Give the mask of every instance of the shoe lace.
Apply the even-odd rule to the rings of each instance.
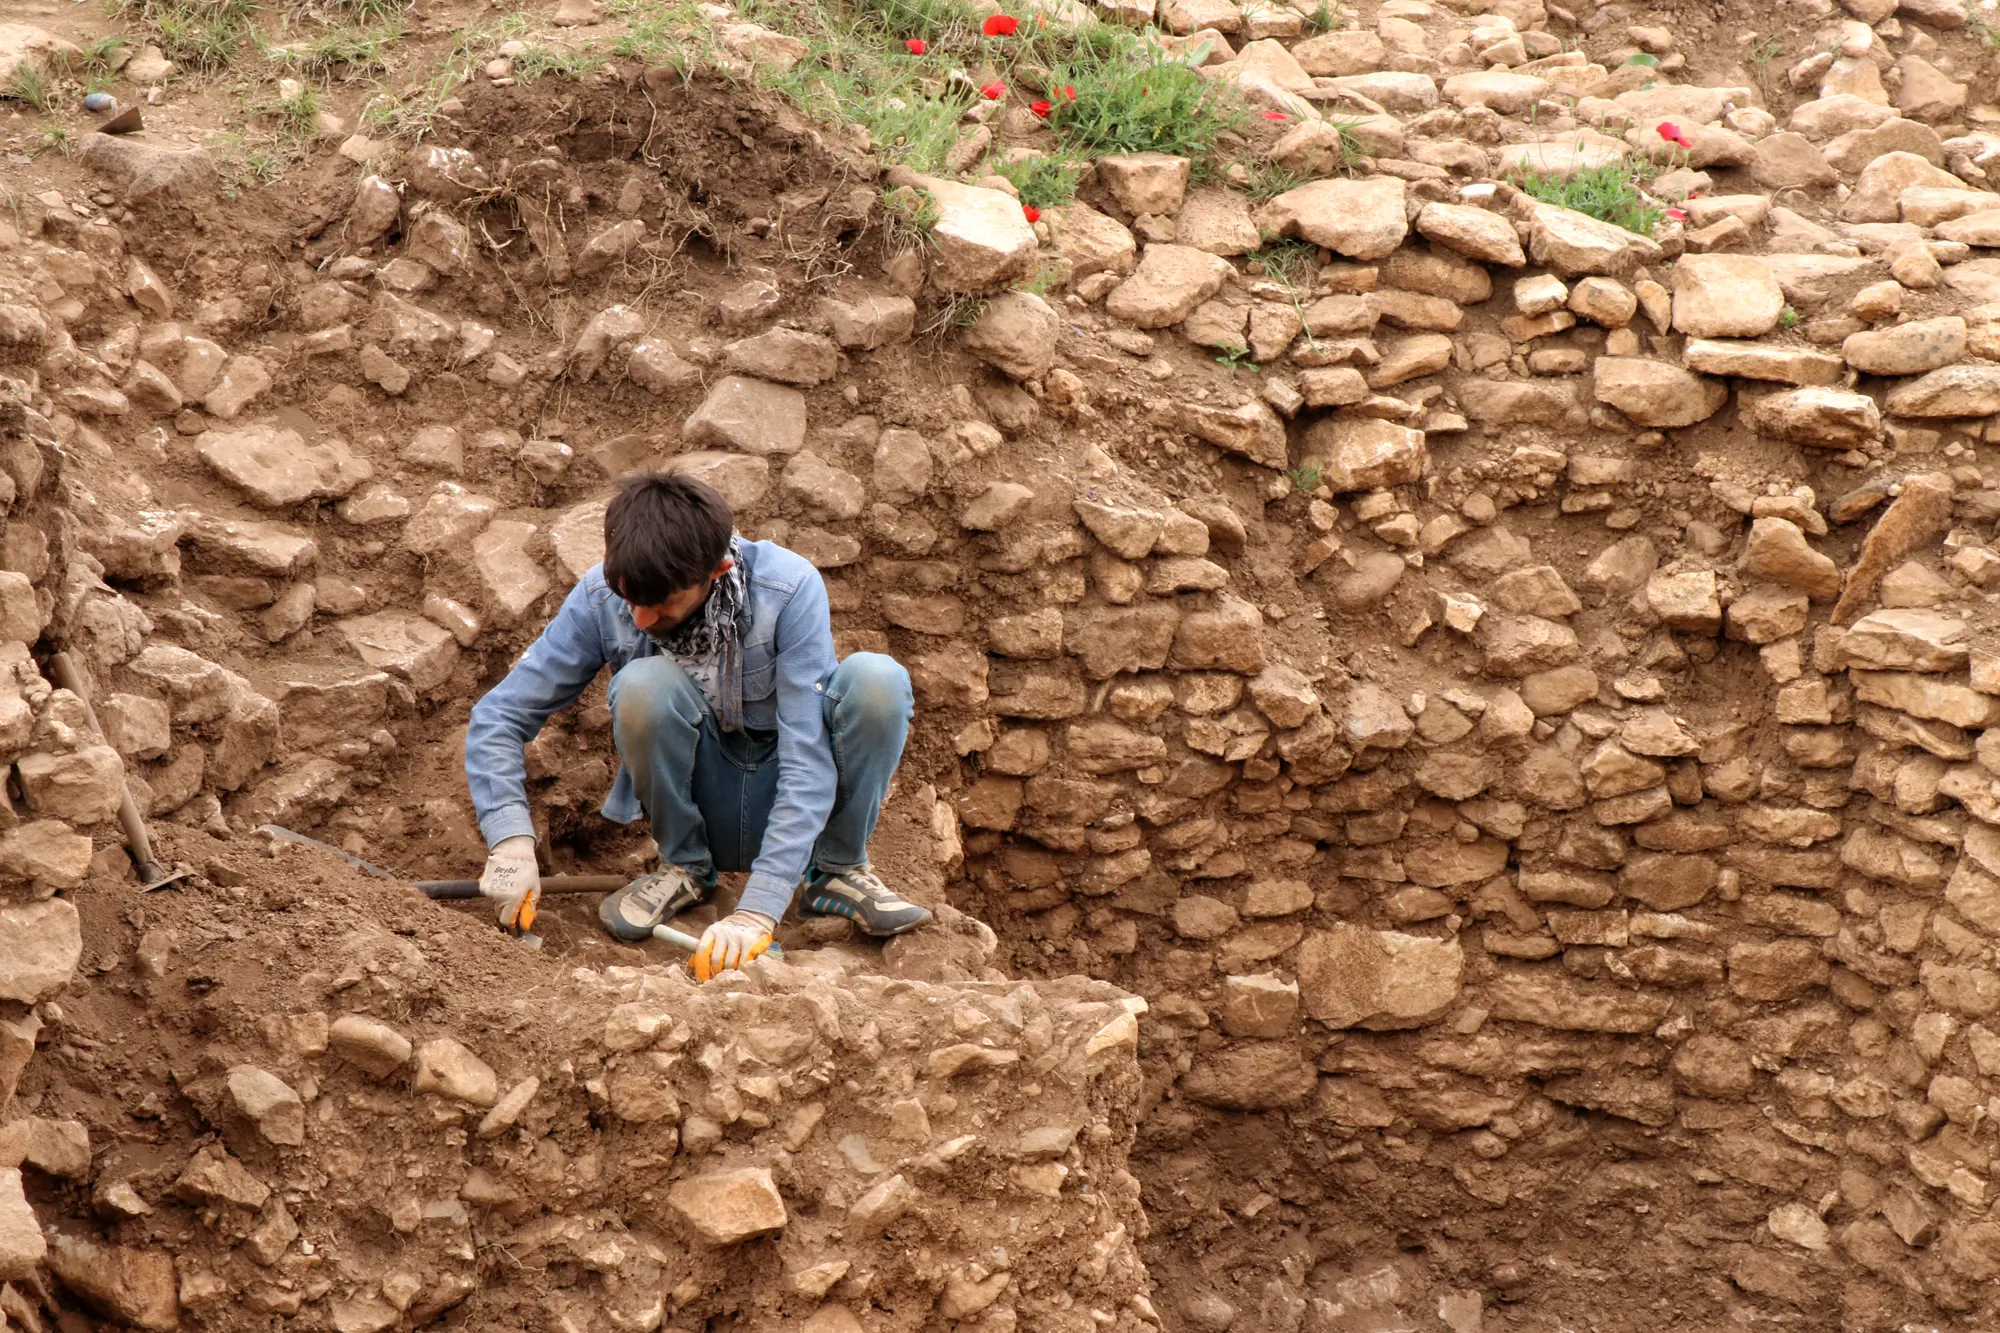
[[[677,867],[654,872],[633,886],[630,899],[648,913],[657,912],[669,902],[676,893],[680,891],[685,880],[685,873]]]
[[[864,866],[854,870],[841,872],[840,877],[852,884],[866,896],[878,902],[891,902],[898,901],[897,895],[873,872],[872,867]]]

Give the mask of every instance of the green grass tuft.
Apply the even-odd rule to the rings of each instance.
[[[996,164],[995,171],[1014,185],[1023,204],[1040,210],[1068,203],[1074,196],[1085,164],[1067,156],[1036,155]]]
[[[1650,235],[1665,217],[1663,208],[1646,200],[1637,189],[1635,167],[1621,164],[1609,164],[1565,175],[1529,170],[1516,172],[1509,180],[1517,187],[1536,199],[1574,210],[1641,235]]]
[[[108,34],[93,39],[83,46],[80,64],[83,71],[90,74],[107,74],[116,70],[121,63],[121,58],[128,46],[126,39],[120,35]]]
[[[605,64],[605,56],[584,50],[531,44],[523,52],[512,58],[515,79],[522,83],[532,82],[546,75],[579,80]]]
[[[1324,122],[1336,130],[1340,138],[1340,160],[1337,169],[1347,170],[1365,155],[1359,133],[1360,121],[1354,118],[1340,117],[1327,117]]]
[[[971,327],[985,312],[991,298],[986,294],[952,293],[944,296],[926,324],[919,330],[926,339],[938,340]]]
[[[785,29],[808,43],[808,55],[787,71],[763,71],[759,77],[818,120],[856,123],[866,130],[875,153],[884,159],[931,175],[941,171],[964,130],[963,117],[979,95],[961,81],[946,80],[935,61],[910,56],[876,29],[871,20],[846,21],[831,10],[818,10]],[[754,15],[775,28],[794,11],[777,14],[762,12]]]
[[[941,217],[941,210],[935,198],[928,192],[908,186],[899,186],[883,192],[882,203],[892,231],[912,236],[920,242],[928,239],[931,231]]]
[[[1305,32],[1309,36],[1319,35],[1336,30],[1341,26],[1342,20],[1334,14],[1327,0],[1321,0],[1313,12],[1305,16],[1304,21]]]
[[[1267,162],[1256,162],[1247,166],[1249,180],[1244,190],[1254,199],[1266,201],[1308,183],[1310,176]]]
[[[625,21],[628,31],[612,41],[612,53],[623,58],[643,60],[654,66],[667,65],[688,73],[696,66],[708,30],[692,0],[608,0],[604,9],[609,16]]]
[[[1294,290],[1310,293],[1316,282],[1320,268],[1317,245],[1301,240],[1279,240],[1268,243],[1248,256],[1250,261],[1260,264],[1267,278]]]
[[[250,31],[257,0],[122,0],[117,13],[150,29],[164,54],[187,70],[199,74],[213,73],[232,65]]]
[[[328,29],[305,41],[265,49],[265,54],[276,65],[303,78],[329,83],[336,78],[349,79],[388,70],[387,51],[405,32],[400,20],[371,27],[346,25]]]
[[[23,102],[40,112],[47,113],[54,97],[55,83],[34,60],[23,60],[15,68],[4,89],[0,89],[0,96]]]
[[[982,18],[961,0],[855,0],[852,10],[860,28],[899,40],[914,37],[927,41],[934,49],[968,45],[977,40]]]
[[[53,151],[66,158],[72,156],[74,151],[74,138],[68,127],[58,124],[45,124],[39,127],[40,144],[32,150],[31,155],[38,157],[45,152]]]
[[[1060,287],[1066,279],[1067,267],[1057,264],[1043,264],[1027,277],[1013,284],[1013,290],[1045,298]]]
[[[1768,101],[1771,87],[1770,76],[1770,63],[1782,51],[1782,39],[1775,35],[1756,42],[1752,47],[1749,57],[1759,84]]]
[[[359,25],[400,22],[411,6],[414,0],[320,0],[318,7],[325,15],[337,20],[342,18]]]
[[[1065,95],[1056,101],[1049,120],[1060,137],[1079,153],[1090,156],[1154,151],[1189,157],[1207,157],[1220,136],[1240,124],[1245,113],[1229,85],[1207,80],[1184,62],[1134,44],[1107,58],[1066,62],[1052,70],[1048,82],[1050,89],[1074,88],[1074,100]]]
[[[309,141],[317,132],[319,108],[317,95],[311,85],[304,85],[293,96],[280,100],[280,113],[286,136],[298,141]]]

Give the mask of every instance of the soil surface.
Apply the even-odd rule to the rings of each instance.
[[[0,645],[0,720],[15,766],[2,819],[0,1002],[0,1327],[703,1329],[1389,1333],[1393,1330],[1981,1329],[2000,1316],[1991,1087],[2000,1074],[2000,769],[1994,521],[2000,517],[2000,127],[1992,30],[1960,4],[1456,9],[1394,0],[1337,17],[1190,1],[1158,15],[1176,39],[1211,26],[1259,119],[1231,141],[1299,182],[1106,159],[1031,229],[974,151],[966,210],[735,69],[686,73],[613,58],[577,79],[474,72],[420,137],[355,146],[369,86],[332,82],[319,105],[338,122],[267,185],[213,138],[250,76],[113,87],[144,108],[143,167],[37,149],[90,116],[0,102],[10,213],[0,214]],[[654,465],[695,469],[733,496],[741,532],[805,552],[826,579],[839,649],[891,652],[916,678],[919,713],[872,857],[938,924],[885,947],[832,920],[787,920],[784,959],[696,988],[671,947],[608,941],[588,896],[545,898],[536,948],[497,933],[484,903],[446,905],[255,829],[277,823],[410,879],[476,876],[484,855],[462,774],[464,725],[590,563],[612,479]],[[643,874],[651,840],[598,815],[617,763],[600,679],[527,752],[547,872]],[[1531,199],[1509,152],[1654,154],[1672,127],[1693,139],[1646,182],[1666,213],[1647,239]],[[111,820],[122,771],[179,881],[152,892],[134,879]],[[421,5],[390,74],[407,87],[484,11]],[[104,25],[70,6],[7,15],[82,45]],[[100,718],[44,679],[57,649],[79,660]],[[1340,115],[1365,149],[1333,166],[1309,131]],[[915,247],[895,200],[916,188],[945,202]],[[537,38],[580,46],[616,38],[622,21],[556,28]],[[1046,143],[1013,109],[965,128]],[[1284,240],[1308,255],[1295,286],[1271,267]],[[205,144],[218,174],[155,152]]]

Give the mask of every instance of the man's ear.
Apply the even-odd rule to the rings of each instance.
[[[729,572],[734,566],[733,557],[725,555],[712,573],[711,578],[720,578]]]

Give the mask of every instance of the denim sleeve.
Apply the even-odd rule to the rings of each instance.
[[[471,797],[482,833],[489,847],[510,836],[535,834],[527,796],[523,747],[537,736],[550,716],[576,700],[605,663],[602,640],[590,599],[595,581],[587,576],[570,591],[558,613],[503,680],[473,705],[467,730],[465,766]]]
[[[775,635],[778,782],[777,793],[759,852],[738,903],[739,907],[781,919],[790,904],[834,804],[837,775],[824,713],[824,682],[836,666],[826,587],[815,571],[798,586],[780,614]]]

